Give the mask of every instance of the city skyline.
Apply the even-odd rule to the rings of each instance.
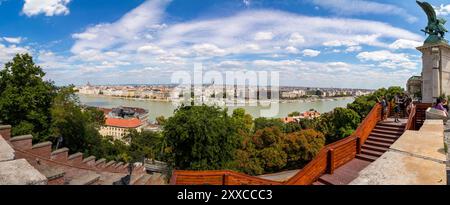
[[[32,0],[21,1],[1,0],[0,5],[0,63],[3,64],[11,60],[15,53],[30,52],[52,81],[59,85],[75,84],[82,85],[88,82],[99,85],[106,84],[171,84],[170,75],[177,71],[192,71],[195,63],[203,63],[205,70],[226,71],[230,70],[271,71],[280,71],[280,86],[353,88],[372,89],[396,85],[404,87],[408,78],[413,75],[419,75],[422,67],[420,53],[414,48],[421,45],[425,37],[420,31],[426,24],[426,17],[413,1],[366,1],[340,0],[320,1],[316,0],[294,1],[241,0],[225,1],[214,0],[189,2],[177,0],[146,0],[95,2],[80,0],[54,0],[43,2]],[[450,5],[444,1],[430,1],[442,17],[450,14]]]

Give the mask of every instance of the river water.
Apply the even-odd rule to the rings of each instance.
[[[173,115],[174,110],[176,109],[176,105],[174,105],[170,102],[161,102],[144,100],[134,99],[126,99],[103,96],[84,95],[78,94],[81,103],[90,106],[108,108],[112,108],[120,106],[137,107],[148,109],[150,113],[149,116],[149,120],[154,121],[156,117],[161,116],[169,117]],[[282,118],[295,111],[302,112],[314,109],[322,113],[331,111],[335,108],[340,107],[346,107],[350,103],[354,101],[355,98],[349,97],[347,98],[331,99],[323,101],[307,102],[302,102],[298,101],[294,102],[285,102],[279,104],[278,114],[272,117]],[[269,108],[262,106],[239,106],[245,109],[247,113],[251,114],[255,118],[261,116],[261,110],[266,110]],[[235,109],[240,107],[229,107],[230,114]]]

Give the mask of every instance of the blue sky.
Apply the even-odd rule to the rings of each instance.
[[[195,63],[203,63],[205,70],[227,71],[234,70],[255,70],[280,71],[281,85],[332,87],[375,88],[397,85],[404,86],[408,78],[421,72],[420,53],[414,48],[421,45],[425,37],[420,31],[426,24],[426,16],[413,0],[398,1],[384,0],[373,1],[359,0],[163,0],[0,0],[0,64],[10,61],[15,53],[31,53],[36,61],[47,73],[47,77],[60,85],[93,83],[91,84],[170,83],[172,73],[176,71],[192,71]],[[449,17],[450,5],[447,1],[431,0],[440,16]]]

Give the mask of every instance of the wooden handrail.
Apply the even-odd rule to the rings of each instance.
[[[352,135],[352,136],[356,136],[360,138],[361,140],[361,144],[364,144],[371,132],[375,127],[378,122],[380,121],[383,116],[381,116],[381,111],[382,107],[381,104],[377,103],[372,109],[366,117],[361,123]],[[390,106],[388,106],[388,111],[387,115],[389,115]]]
[[[170,184],[178,184],[177,181],[177,177],[184,176],[190,177],[191,176],[200,178],[205,177],[220,177],[222,181],[221,182],[222,185],[230,185],[229,181],[231,178],[243,180],[246,180],[251,183],[248,185],[256,184],[260,184],[281,185],[282,183],[283,182],[274,181],[260,178],[251,176],[237,172],[229,170],[221,170],[203,171],[199,171],[179,170],[175,170],[173,173],[172,178]]]

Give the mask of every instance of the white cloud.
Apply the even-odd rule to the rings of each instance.
[[[292,45],[297,45],[305,43],[305,38],[301,35],[299,33],[295,32],[296,33],[292,33],[289,39],[289,43],[294,44]]]
[[[392,39],[405,39],[415,41],[422,41],[422,36],[400,28],[382,22],[345,18],[313,17],[305,16],[287,12],[271,10],[246,10],[229,16],[217,18],[204,18],[172,23],[163,22],[165,14],[165,8],[170,1],[166,0],[149,0],[134,9],[115,22],[98,24],[87,28],[83,31],[73,35],[75,42],[71,49],[73,56],[69,58],[74,61],[78,61],[86,65],[85,71],[92,71],[101,68],[116,66],[120,68],[126,65],[122,70],[125,74],[129,68],[140,69],[147,67],[155,67],[154,76],[161,74],[156,72],[170,72],[174,70],[186,70],[192,68],[192,62],[199,61],[221,68],[241,67],[245,65],[250,65],[257,69],[281,69],[292,76],[298,74],[299,69],[303,73],[318,69],[328,72],[339,71],[346,72],[350,69],[353,73],[358,68],[375,69],[364,65],[355,65],[338,62],[325,63],[319,62],[304,62],[297,60],[292,60],[288,52],[304,54],[308,56],[315,56],[320,55],[320,51],[314,49],[323,45],[342,52],[357,52],[367,45],[386,49],[392,43]],[[260,60],[246,64],[239,60],[242,56],[250,56],[255,59],[271,59],[275,58],[279,61]],[[389,67],[388,63],[400,64],[400,62],[386,60],[377,62],[385,67]],[[113,58],[120,63],[109,62]],[[410,63],[415,61],[404,62],[403,66]],[[304,75],[313,78],[309,74]],[[312,75],[318,72],[311,72]],[[333,77],[330,73],[328,77]]]
[[[392,4],[380,3],[371,1],[361,0],[312,0],[313,3],[319,6],[330,10],[338,14],[343,15],[351,15],[372,14],[395,15],[405,18],[409,22],[413,22],[417,21],[417,17],[410,14],[404,9]]]
[[[244,5],[249,6],[251,5],[251,0],[243,0]]]
[[[354,35],[352,39],[336,40],[327,41],[323,43],[324,46],[331,47],[339,47],[343,46],[350,47],[355,47],[363,44],[364,45],[376,46],[381,47],[386,47],[388,46],[384,43],[379,41],[379,37],[382,35],[374,33],[376,34],[364,35]]]
[[[306,56],[310,57],[314,57],[318,56],[321,52],[316,50],[310,49],[306,49],[302,51],[303,55]]]
[[[342,62],[332,62],[327,64],[330,66],[333,67],[350,67],[348,63]]]
[[[389,45],[389,48],[394,49],[415,49],[420,46],[424,44],[423,43],[418,41],[409,40],[403,39],[399,39]]]
[[[220,18],[196,20],[168,25],[157,30],[147,25],[162,25],[161,19],[168,1],[164,0],[156,0],[145,2],[127,14],[115,23],[101,24],[87,28],[85,32],[73,35],[77,39],[71,51],[77,53],[90,49],[103,50],[117,49],[134,51],[145,44],[152,43],[169,52],[173,49],[189,51],[193,45],[209,44],[214,45],[222,50],[227,54],[256,53],[274,54],[281,51],[273,48],[278,47],[285,48],[291,46],[300,47],[310,47],[335,41],[344,45],[353,46],[362,45],[389,46],[380,39],[392,38],[401,39],[421,40],[421,36],[402,29],[396,28],[384,23],[363,20],[316,17],[308,17],[285,12],[268,10],[251,10],[242,12],[232,16]],[[153,35],[151,39],[141,37],[149,34]],[[242,45],[252,45],[250,50]],[[298,28],[291,25],[304,25]],[[277,31],[275,39],[275,33],[269,31]],[[304,36],[308,36],[307,41]]]
[[[286,46],[286,51],[289,53],[295,54],[299,53],[299,50],[296,48],[292,46],[288,46],[287,48]]]
[[[323,43],[324,46],[331,47],[350,46],[356,46],[360,44],[352,40],[331,40],[333,41],[328,41]]]
[[[363,50],[362,49],[362,47],[360,46],[352,46],[348,47],[346,50],[345,48],[345,52],[355,52]]]
[[[25,3],[23,7],[22,11],[25,15],[30,16],[38,15],[42,13],[46,15],[47,16],[62,15],[66,15],[70,13],[70,12],[67,6],[71,1],[72,0],[25,0]]]
[[[22,42],[23,38],[19,37],[3,37],[4,40],[9,43],[16,44],[20,44]]]
[[[210,55],[214,56],[218,56],[225,55],[226,51],[220,48],[213,44],[208,44],[204,43],[206,44],[198,44],[193,46],[192,48],[197,54],[206,56],[210,56]]]
[[[408,59],[407,55],[402,53],[393,53],[389,51],[385,50],[380,50],[382,51],[364,52],[360,53],[356,56],[360,59],[366,61],[383,61],[387,60],[400,61],[407,61]]]
[[[93,40],[97,38],[97,35],[92,33],[80,33],[78,34],[73,34],[72,37],[76,39],[83,40]]]
[[[95,26],[87,28],[84,32],[72,35],[76,38],[83,36],[91,37],[95,36],[98,38],[89,38],[77,39],[71,50],[73,53],[78,53],[88,49],[95,49],[100,50],[114,47],[122,44],[126,44],[130,42],[135,42],[137,38],[135,37],[146,36],[151,32],[159,29],[163,29],[167,26],[160,26],[160,21],[164,13],[164,8],[171,0],[152,0],[145,2],[125,15],[120,19],[113,23],[99,24]],[[128,48],[133,50],[143,45],[135,45],[134,48]]]
[[[0,44],[0,68],[2,68],[4,63],[11,61],[16,54],[21,54],[30,53],[31,55],[30,49],[25,47],[18,47],[15,45],[6,46],[2,44]]]
[[[416,69],[418,64],[416,60],[412,60],[410,55],[403,53],[392,53],[391,51],[385,50],[379,50],[381,51],[366,52],[362,52],[357,55],[357,58],[364,62],[366,61],[370,61],[379,62],[379,66],[394,69],[400,68],[407,69]]]
[[[58,55],[50,51],[40,51],[37,56],[38,64],[45,70],[52,70],[71,69],[75,69],[76,67],[73,63],[72,61],[68,61],[65,57],[61,56]]]
[[[218,63],[217,66],[217,67],[222,68],[240,68],[245,65],[245,63],[240,61],[232,60],[226,60],[228,61],[223,61]]]
[[[164,50],[157,46],[153,45],[148,44],[150,45],[145,45],[141,47],[140,47],[136,50],[141,53],[160,54],[162,54],[167,53]]]
[[[450,4],[446,5],[441,4],[439,7],[435,7],[435,8],[437,15],[441,16],[445,16],[450,15]]]
[[[272,40],[273,38],[273,33],[271,32],[259,32],[255,34],[254,40],[259,41],[268,40]]]

